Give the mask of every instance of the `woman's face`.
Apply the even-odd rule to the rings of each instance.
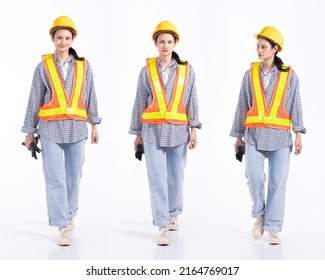
[[[176,45],[176,42],[173,35],[169,33],[162,33],[160,34],[159,34],[156,42],[155,43],[159,53],[159,56],[168,56],[172,55],[172,53]]]
[[[267,60],[274,60],[275,53],[278,51],[278,47],[276,44],[273,49],[271,45],[266,39],[265,39],[261,37],[257,39],[257,51],[258,57],[259,59],[264,61]]]
[[[58,29],[55,33],[54,37],[52,37],[52,40],[54,44],[55,48],[57,52],[65,52],[69,50],[73,41],[73,35],[71,31],[67,29]]]

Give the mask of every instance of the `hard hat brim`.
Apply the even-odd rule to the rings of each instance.
[[[278,45],[279,49],[279,51],[282,51],[283,48],[276,42],[270,38],[266,36],[259,33],[253,33],[253,35],[257,40],[259,37],[264,38],[271,41],[275,44]]]
[[[57,26],[53,28],[51,28],[49,32],[52,37],[53,32],[60,29],[66,29],[72,32],[75,38],[77,35],[77,31],[74,29],[70,27],[64,26]]]
[[[155,33],[153,33],[152,38],[154,41],[156,38],[156,37],[163,33],[168,33],[174,36],[177,40],[178,42],[179,40],[179,35],[174,32],[173,32],[169,30],[161,30]]]

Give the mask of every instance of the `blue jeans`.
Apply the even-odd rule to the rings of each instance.
[[[269,231],[281,231],[283,224],[285,205],[286,186],[289,170],[291,147],[288,147],[280,150],[264,152],[265,151],[257,151],[255,145],[245,144],[246,166],[246,174],[247,182],[253,203],[252,210],[252,217],[256,218],[262,215],[265,215],[264,230]],[[267,199],[265,203],[265,184],[267,177],[264,172],[264,164],[265,158],[268,158],[268,180]]]
[[[68,225],[73,217],[77,215],[79,194],[80,182],[82,174],[82,168],[84,161],[84,154],[86,139],[75,143],[59,144],[43,139],[41,140],[44,179],[45,177],[47,204],[49,225],[61,227]]]
[[[169,220],[170,216],[176,216],[182,213],[183,209],[183,191],[184,171],[187,159],[187,143],[174,147],[162,147],[151,144],[147,142],[144,142],[145,155],[149,185],[152,215],[153,219],[153,223],[155,226],[162,227],[169,225]]]

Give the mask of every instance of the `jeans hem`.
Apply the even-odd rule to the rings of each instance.
[[[177,210],[173,212],[169,212],[169,217],[175,216],[173,217],[175,217],[181,214],[182,214],[183,211],[181,210]]]
[[[169,220],[165,221],[167,220],[162,220],[160,221],[153,221],[153,225],[159,227],[159,228],[163,227],[167,227],[170,223]]]
[[[282,228],[278,227],[276,227],[264,226],[263,228],[264,230],[269,232],[272,231],[281,232]]]
[[[49,225],[52,226],[62,227],[66,226],[70,224],[70,220],[49,220]]]

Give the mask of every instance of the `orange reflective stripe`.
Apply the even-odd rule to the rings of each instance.
[[[143,112],[142,117],[142,121],[146,123],[167,123],[184,124],[188,124],[188,120],[183,102],[183,100],[188,73],[188,65],[178,65],[174,85],[174,89],[172,99],[170,103],[167,108],[166,95],[158,71],[157,62],[157,58],[148,58],[147,61],[147,67],[149,76],[153,91],[153,100],[151,105]]]
[[[52,99],[49,104],[44,104],[41,108],[39,112],[39,117],[44,120],[56,120],[74,118],[80,120],[87,120],[87,115],[83,99],[82,94],[84,90],[84,85],[86,70],[86,65],[85,61],[80,61],[76,60],[75,63],[73,86],[71,95],[68,101],[66,90],[62,79],[56,66],[54,59],[54,54],[42,55],[44,65],[50,81],[53,92],[52,93]]]

